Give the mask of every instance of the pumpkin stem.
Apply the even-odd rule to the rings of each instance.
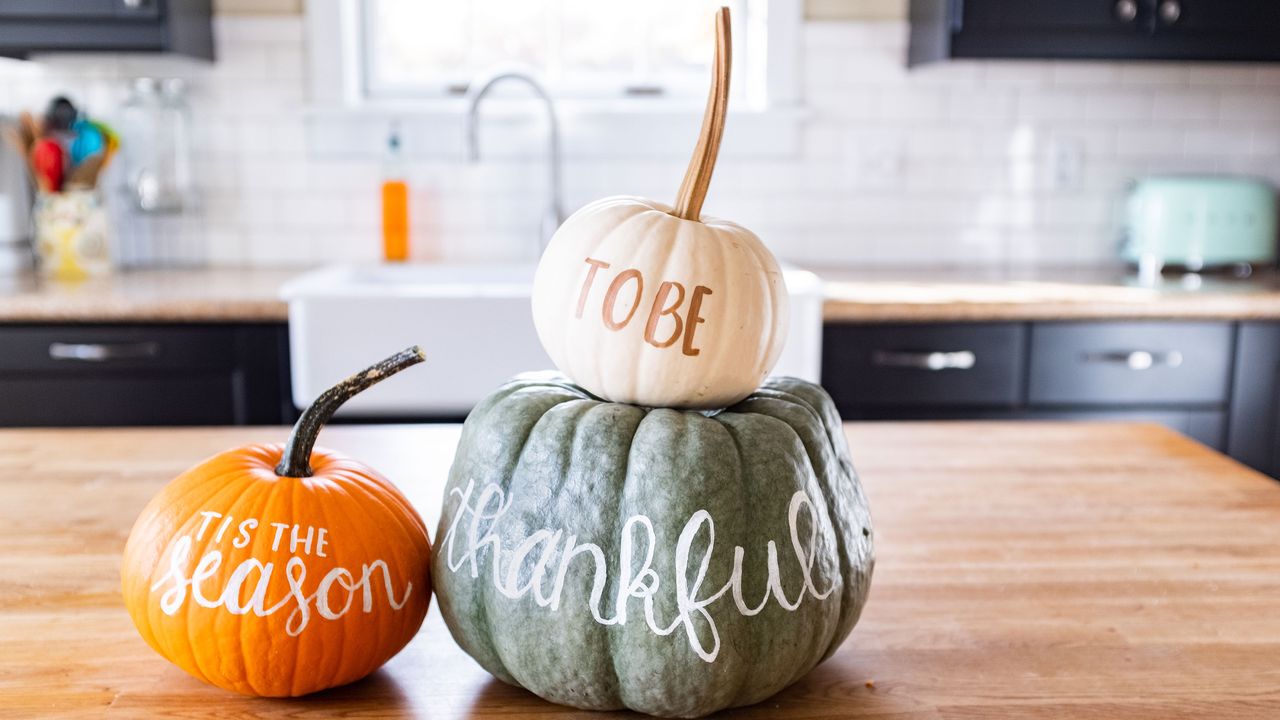
[[[275,470],[277,476],[296,478],[313,476],[313,471],[310,465],[310,458],[320,430],[346,401],[371,386],[409,367],[425,360],[423,349],[414,345],[343,380],[320,395],[303,413],[295,425],[285,446],[283,455]]]
[[[716,40],[711,87],[697,144],[678,193],[673,215],[683,219],[696,221],[700,220],[702,206],[707,193],[717,157],[726,118],[729,95],[731,60],[730,12],[728,7],[722,7],[717,10],[715,18]]]

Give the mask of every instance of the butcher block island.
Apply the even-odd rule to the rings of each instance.
[[[1156,425],[1021,423],[847,424],[846,432],[874,514],[878,553],[875,583],[861,621],[839,652],[793,686],[761,705],[729,713],[733,717],[1054,718],[1280,718],[1280,484]],[[138,636],[121,601],[118,563],[131,524],[149,498],[196,459],[236,445],[284,440],[285,428],[0,431],[0,717],[423,717],[581,717],[589,713],[556,706],[492,678],[454,644],[433,603],[427,622],[409,646],[374,675],[355,684],[294,700],[253,699],[205,685],[158,657]],[[458,426],[330,427],[323,443],[372,464],[397,483],[434,529]]]

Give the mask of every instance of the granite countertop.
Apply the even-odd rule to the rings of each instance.
[[[287,304],[279,298],[279,286],[303,271],[233,268],[212,269],[174,269],[122,272],[110,277],[76,282],[55,281],[29,276],[0,278],[0,323],[149,322],[197,323],[202,322],[283,322],[287,320]]]
[[[856,269],[812,268],[825,281],[827,296],[824,315],[827,322],[932,322],[1119,319],[1183,319],[1280,320],[1280,274],[1270,271],[1246,280],[1208,276],[1193,279],[1165,278],[1155,286],[1143,285],[1120,267],[1009,270],[893,268]],[[121,272],[113,277],[73,283],[43,280],[36,277],[0,278],[0,323],[149,322],[286,322],[288,305],[278,295],[280,286],[306,270],[218,268]]]
[[[1154,284],[1144,284],[1122,267],[1087,267],[1064,269],[919,269],[889,268],[870,270],[813,269],[824,279],[826,295],[824,316],[827,322],[927,322],[1130,319],[1208,319],[1245,320],[1280,319],[1280,274],[1270,271],[1245,279],[1209,275],[1158,278]]]

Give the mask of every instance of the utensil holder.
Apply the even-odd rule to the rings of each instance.
[[[107,209],[99,192],[94,190],[42,193],[37,196],[32,218],[40,271],[46,277],[72,280],[105,275],[111,272],[110,223]]]

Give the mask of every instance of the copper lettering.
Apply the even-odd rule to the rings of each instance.
[[[705,321],[699,314],[703,297],[713,293],[708,287],[699,285],[694,288],[690,302],[690,306],[686,321],[686,330],[682,347],[683,354],[687,356],[697,356],[701,350],[693,347],[694,335],[698,325]]]
[[[616,331],[625,327],[634,315],[638,307],[643,291],[643,281],[640,271],[636,269],[628,269],[619,273],[611,283],[607,292],[602,309],[602,316],[605,326],[610,330]],[[636,282],[635,296],[625,318],[620,323],[614,320],[614,313],[617,297],[623,285],[633,278]]]
[[[685,295],[685,288],[679,282],[663,281],[660,287],[649,315],[644,337],[645,341],[658,348],[665,348],[670,346],[678,340],[683,330],[684,324],[677,311],[682,303]],[[666,340],[659,341],[655,338],[658,322],[664,315],[670,315],[675,324],[673,331]],[[674,288],[677,293],[675,300],[667,304],[668,298]]]
[[[584,309],[589,293],[592,284],[599,269],[610,267],[609,263],[588,257],[585,261],[590,267],[583,284],[578,301],[575,317],[579,319],[583,316]]]

